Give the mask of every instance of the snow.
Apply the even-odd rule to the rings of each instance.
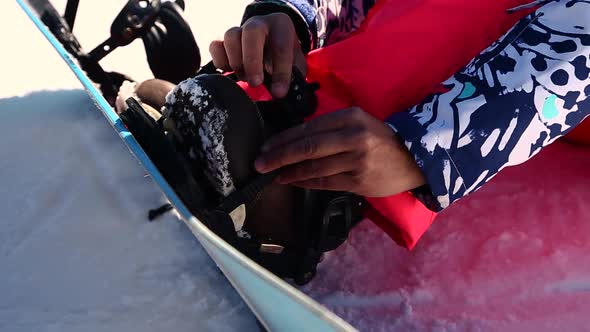
[[[196,330],[231,331],[238,327],[256,328],[256,323],[245,305],[229,285],[184,224],[171,213],[154,222],[147,221],[147,210],[163,204],[163,197],[100,114],[82,90],[61,90],[52,92],[34,92],[25,96],[0,100],[0,149],[3,157],[0,162],[2,209],[0,242],[0,331],[192,331]]]
[[[362,330],[428,331],[433,330],[456,331],[588,331],[587,315],[590,304],[590,264],[586,258],[590,247],[588,239],[590,208],[587,199],[590,188],[590,178],[585,174],[590,166],[590,155],[586,148],[559,142],[547,149],[524,166],[507,169],[490,184],[443,213],[411,253],[396,246],[372,224],[366,222],[353,233],[347,244],[334,252],[321,267],[317,280],[305,287],[305,291]]]
[[[171,213],[154,222],[147,222],[146,212],[165,200],[83,92],[73,76],[12,0],[3,6],[5,17],[0,21],[3,45],[16,45],[3,49],[0,67],[3,79],[0,95],[0,331],[230,331],[258,329],[251,314],[183,224]],[[587,319],[590,302],[589,220],[590,156],[587,149],[559,142],[522,166],[507,169],[488,185],[443,213],[411,253],[399,247],[367,220],[352,233],[347,244],[327,256],[313,282],[302,289],[362,331],[590,331]],[[205,56],[209,40],[238,22],[245,0],[219,1],[206,12],[189,7],[188,15]],[[81,1],[78,28],[97,44],[104,36],[94,24],[83,25],[93,18],[111,19],[118,6],[99,6],[100,2]],[[121,68],[140,79],[146,76],[141,44],[134,43],[130,48],[115,51],[110,68]],[[205,28],[207,16],[216,18],[215,29]]]

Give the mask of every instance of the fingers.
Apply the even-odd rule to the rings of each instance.
[[[270,31],[269,42],[271,51],[272,71],[272,82],[271,91],[272,95],[279,98],[283,97],[287,94],[290,83],[292,69],[294,62],[295,47],[298,46],[296,42],[296,34],[293,26],[290,20],[286,20],[282,19],[285,14],[278,15],[278,13],[271,17],[276,21],[274,30]]]
[[[304,161],[294,165],[288,166],[281,170],[279,175],[276,181],[281,184],[288,184],[306,181],[308,180],[336,175],[342,173],[353,171],[356,163],[359,158],[356,153],[346,152],[318,159],[312,159]]]
[[[304,72],[306,71],[305,58],[301,51],[294,26],[289,16],[283,13],[275,13],[267,15],[251,17],[240,27],[231,28],[225,33],[223,42],[217,41],[210,44],[210,52],[215,66],[223,70],[234,71],[240,79],[246,80],[250,85],[255,86],[262,84],[264,76],[264,68],[267,64],[272,75],[271,95],[278,98],[283,97],[287,94],[290,84],[292,68],[295,63]]]
[[[243,77],[244,74],[242,58],[242,29],[239,27],[234,27],[228,30],[227,30],[224,36],[224,41],[223,43],[228,61],[231,68],[239,77]]]
[[[268,26],[262,20],[253,19],[246,22],[242,28],[242,53],[243,69],[247,80],[250,85],[255,86],[262,84],[263,80],[263,54],[265,46],[265,42],[269,33]]]
[[[224,45],[224,41],[213,41],[210,45],[209,49],[212,59],[214,66],[224,71],[231,71],[232,69],[229,64],[229,62]]]
[[[147,104],[157,110],[161,109],[165,104],[167,94],[175,88],[175,84],[163,80],[157,79],[150,79],[139,84],[136,88],[136,93],[142,103]]]
[[[213,62],[216,68],[228,71],[233,71],[242,79],[246,79],[251,86],[259,86],[263,81],[263,56],[264,46],[268,33],[268,28],[264,23],[259,20],[254,19],[246,22],[242,28],[238,27],[231,28],[225,33],[223,41],[215,41],[210,44],[210,51]]]
[[[273,149],[257,159],[255,165],[256,169],[262,173],[269,172],[287,165],[292,165],[306,160],[323,158],[327,156],[334,155],[351,150],[355,145],[354,134],[344,131],[334,131],[305,136],[303,139],[297,140],[278,149]]]
[[[262,148],[262,152],[266,152],[294,141],[300,140],[306,137],[314,135],[323,132],[337,130],[349,126],[354,127],[362,120],[363,114],[356,114],[363,111],[357,108],[351,108],[339,111],[320,116],[308,122],[288,129],[273,137],[266,141]]]

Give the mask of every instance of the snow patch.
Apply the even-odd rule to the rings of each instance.
[[[213,183],[216,190],[225,197],[236,190],[229,169],[229,161],[224,143],[224,133],[228,117],[227,111],[210,104],[211,102],[211,97],[209,93],[200,83],[198,79],[191,78],[182,82],[167,96],[166,105],[175,105],[175,107],[165,111],[165,116],[170,116],[171,112],[181,109],[186,115],[193,125],[197,127],[201,145],[198,154],[203,155],[207,164],[206,173]],[[201,112],[199,122],[195,117],[197,112]],[[188,95],[189,104],[185,104],[185,99]],[[179,94],[182,100],[176,99]]]

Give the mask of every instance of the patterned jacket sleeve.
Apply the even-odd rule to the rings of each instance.
[[[425,175],[433,198],[423,200],[431,210],[440,211],[455,201],[477,190],[505,167],[521,164],[572,129],[590,114],[590,59],[590,2],[583,0],[563,0],[550,2],[520,22],[496,43],[479,55],[463,70],[444,82],[447,92],[436,94],[406,112],[398,113],[386,120],[402,138]]]

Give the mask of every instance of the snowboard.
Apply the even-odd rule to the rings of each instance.
[[[82,69],[74,58],[45,24],[43,18],[51,15],[56,11],[48,0],[16,0],[22,9],[68,65],[103,115],[126,145],[177,211],[180,217],[246,303],[265,329],[273,331],[354,331],[355,329],[335,314],[289,284],[254,262],[227,243],[211,231],[193,215],[189,211],[164,178],[99,90]]]

